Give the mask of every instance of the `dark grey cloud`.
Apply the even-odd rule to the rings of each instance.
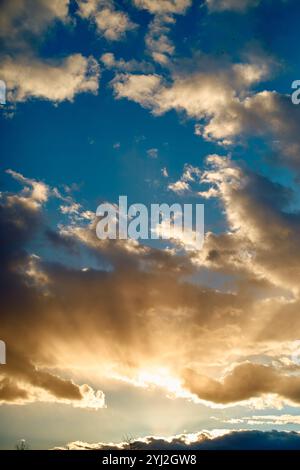
[[[219,437],[212,437],[209,432],[199,433],[195,442],[188,442],[185,435],[175,437],[169,440],[155,437],[149,437],[144,440],[132,440],[129,444],[125,442],[120,445],[125,450],[131,449],[136,449],[152,451],[157,450],[188,450],[192,451],[201,450],[293,450],[300,450],[300,434],[295,432],[261,431],[254,430],[252,431],[234,431]],[[80,442],[74,442],[67,445],[68,450],[120,450],[120,447],[101,443],[97,444],[91,444]]]

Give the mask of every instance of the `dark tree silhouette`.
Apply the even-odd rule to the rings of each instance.
[[[29,446],[26,441],[25,439],[20,439],[16,445],[15,444],[15,449],[18,450],[29,450]]]
[[[123,441],[125,444],[124,450],[139,450],[139,446],[135,439],[131,436],[129,435],[125,435],[123,439]]]

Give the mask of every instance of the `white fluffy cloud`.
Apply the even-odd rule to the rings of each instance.
[[[69,8],[70,0],[54,0],[50,2],[46,0],[4,0],[1,7],[0,30],[8,52],[2,54],[0,59],[1,77],[6,83],[8,94],[7,98],[10,103],[24,101],[31,98],[43,99],[58,102],[66,100],[72,101],[76,94],[84,92],[96,93],[99,86],[100,69],[96,60],[91,57],[87,58],[80,54],[73,54],[65,58],[45,59],[40,58],[36,51],[36,47],[40,40],[42,41],[47,29],[54,25],[57,20],[65,23],[69,21]]]
[[[136,28],[136,26],[130,19],[127,13],[115,9],[113,2],[110,0],[78,0],[79,9],[79,13],[82,18],[88,19],[93,22],[94,22],[97,28],[98,32],[102,34],[107,40],[114,41],[120,40],[126,32],[130,31]]]
[[[168,185],[168,189],[177,194],[181,194],[186,192],[190,190],[188,183],[184,181],[180,180],[177,181]]]
[[[23,58],[13,59],[9,57],[3,59],[1,63],[2,77],[6,82],[9,95],[9,100],[17,102],[24,101],[30,98],[36,98],[60,102],[66,100],[72,101],[76,94],[86,92],[98,93],[100,71],[98,63],[92,57],[88,58],[84,57],[80,54],[75,54],[59,61],[44,61],[34,58]]]
[[[117,40],[121,38],[124,34],[126,32],[131,30],[135,27],[126,14],[122,12],[115,11],[108,8],[105,8],[95,15],[95,20],[96,24],[99,31],[103,34],[106,39],[113,40]]]
[[[162,86],[161,83],[162,81],[160,76],[155,74],[149,75],[117,74],[112,83],[115,95],[117,99],[123,98],[127,98],[140,104],[145,107],[150,108],[153,106],[153,102],[155,99],[155,95],[160,92]]]
[[[176,194],[180,194],[191,191],[191,183],[193,183],[198,182],[201,175],[201,173],[200,169],[191,165],[186,164],[184,167],[184,170],[182,175],[180,179],[177,181],[168,185],[168,189],[176,193]]]
[[[17,199],[19,203],[24,204],[28,207],[35,209],[40,209],[41,205],[48,201],[49,193],[49,187],[45,183],[24,177],[23,175],[10,169],[9,168],[6,172],[11,175],[11,177],[21,183],[24,187],[22,191],[19,195],[9,196],[12,198]]]
[[[275,91],[265,90],[254,93],[253,88],[258,84],[268,78],[274,65],[272,59],[266,59],[261,55],[256,56],[252,54],[244,63],[218,64],[207,58],[202,58],[202,65],[197,65],[179,69],[173,69],[171,81],[167,81],[161,76],[154,74],[118,74],[112,82],[116,99],[125,98],[134,101],[149,109],[156,115],[160,115],[174,109],[195,120],[195,133],[209,141],[214,141],[221,145],[226,146],[232,145],[238,141],[253,135],[267,138],[272,150],[276,149],[275,156],[291,166],[299,168],[300,142],[298,128],[300,113],[299,107],[294,106],[289,96],[281,94]]]
[[[173,43],[168,36],[170,30],[170,26],[175,23],[174,15],[179,14],[184,14],[193,1],[191,0],[133,0],[134,5],[139,8],[144,9],[155,15],[154,19],[150,22],[148,32],[145,38],[147,48],[154,61],[162,65],[168,65],[170,57],[172,56],[175,50]]]
[[[162,114],[172,109],[183,111],[190,117],[198,119],[205,118],[218,118],[222,113],[222,119],[229,106],[228,117],[242,106],[242,100],[249,87],[257,83],[268,75],[269,69],[269,63],[263,64],[259,59],[257,63],[253,60],[247,63],[222,65],[217,65],[204,58],[201,69],[193,72],[189,70],[185,72],[180,70],[179,72],[173,71],[172,83],[166,83],[159,75],[120,75],[114,82],[114,87],[118,99],[124,97],[140,103],[143,106],[152,109],[155,114]],[[224,136],[227,137],[230,129],[224,130]],[[230,122],[234,121],[232,115]]]
[[[148,32],[145,39],[147,48],[152,57],[154,61],[162,65],[167,65],[171,56],[175,53],[175,48],[172,42],[168,36],[168,34],[170,31],[170,26],[175,23],[173,16],[169,15],[157,15],[150,24]]]

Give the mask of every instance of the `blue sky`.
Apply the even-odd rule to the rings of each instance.
[[[299,77],[298,43],[300,4],[295,0],[143,0],[13,1],[1,2],[0,43],[0,78],[7,84],[7,101],[0,109],[2,159],[1,170],[1,291],[4,299],[0,335],[7,344],[8,364],[0,368],[0,448],[11,448],[18,439],[25,437],[33,448],[60,446],[72,441],[95,442],[119,442],[127,433],[135,437],[174,435],[220,429],[299,430],[300,385],[298,355],[300,251],[298,246],[299,214],[299,108],[291,102],[291,83]],[[202,250],[191,252],[185,244],[144,241],[133,247],[126,242],[103,243],[95,238],[95,212],[100,202],[118,203],[119,195],[127,195],[129,203],[204,203],[206,239]]]

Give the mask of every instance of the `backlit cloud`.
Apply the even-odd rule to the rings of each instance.
[[[263,365],[246,363],[238,366],[224,378],[222,382],[197,374],[191,370],[186,370],[184,374],[185,383],[188,389],[200,398],[205,400],[223,404],[243,401],[255,397],[270,393],[277,394],[281,397],[295,403],[300,403],[300,378],[279,373],[271,367]]]
[[[55,102],[59,102],[67,100],[72,101],[77,94],[86,92],[97,93],[99,85],[99,80],[100,72],[98,63],[91,57],[87,58],[79,54],[74,54],[62,60],[48,61],[44,61],[34,58],[20,57],[16,60],[6,57],[1,61],[2,76],[7,83],[8,95],[9,100],[17,102],[23,101],[33,98],[48,100]]]
[[[96,369],[100,379],[124,377],[135,387],[143,383],[157,387],[174,396],[198,400],[208,404],[226,406],[239,402],[259,399],[268,394],[293,404],[300,403],[299,378],[293,374],[283,359],[291,354],[290,342],[295,339],[295,331],[287,331],[284,340],[269,341],[267,325],[283,307],[290,308],[291,301],[272,291],[272,283],[283,286],[298,296],[295,268],[292,276],[288,277],[289,264],[281,271],[268,264],[268,244],[276,243],[278,233],[283,249],[285,232],[281,232],[281,207],[288,195],[282,190],[271,195],[272,184],[253,176],[250,184],[240,169],[224,157],[210,157],[213,169],[202,174],[191,166],[185,166],[184,180],[190,183],[201,176],[203,184],[216,186],[220,199],[224,203],[234,234],[220,234],[228,245],[232,237],[236,236],[236,243],[223,255],[212,255],[212,235],[208,234],[204,253],[193,252],[183,256],[124,241],[101,241],[96,238],[94,221],[79,219],[68,226],[61,226],[56,235],[58,249],[74,248],[74,244],[89,251],[101,266],[106,259],[111,269],[78,269],[47,261],[28,253],[28,243],[38,234],[50,230],[43,224],[42,209],[50,192],[54,198],[57,192],[19,174],[10,172],[25,188],[20,193],[1,195],[1,226],[2,304],[4,308],[1,318],[2,334],[8,348],[8,367],[1,368],[3,401],[22,402],[45,399],[96,407],[104,402],[103,395],[85,386],[76,385],[69,377],[71,372],[79,377],[81,371],[92,378]],[[250,280],[248,288],[243,285],[234,292],[221,292],[184,281],[184,277],[208,262],[214,269],[235,270],[255,281],[263,293],[257,299]],[[238,365],[229,373],[228,366],[233,360],[243,362],[254,352],[275,361],[272,367],[261,363]],[[262,239],[261,254],[246,263],[238,263],[238,257],[250,250],[248,245],[257,241],[257,236]],[[251,201],[254,196],[256,205],[256,230],[245,227],[239,229],[239,210],[250,225]],[[263,211],[269,200],[260,199],[259,187],[268,184],[273,209],[267,221]],[[164,368],[168,370],[168,380],[161,375],[162,359]],[[186,340],[179,342],[178,334]],[[292,257],[296,261],[295,248]]]
[[[98,416],[78,409],[98,410],[102,428],[97,443],[71,442],[69,448],[125,448],[129,443],[105,444],[128,427],[128,433],[147,436],[136,440],[133,444],[148,449],[173,448],[183,449],[299,447],[299,434],[247,432],[239,427],[298,429],[297,409],[300,405],[300,281],[299,125],[300,107],[292,103],[289,83],[299,78],[289,45],[297,36],[297,2],[246,0],[134,0],[123,2],[108,0],[45,1],[3,0],[1,4],[0,62],[3,103],[3,186],[0,193],[0,313],[1,339],[6,345],[6,363],[0,366],[0,415],[12,419],[28,404],[28,428],[33,428],[35,404],[47,413],[66,405],[80,432],[78,439],[95,441],[89,426],[84,426],[86,414],[97,422]],[[172,221],[180,221],[183,204],[205,204],[205,228],[203,248],[196,241],[197,223],[181,232],[179,224],[170,230],[170,223],[149,224],[150,234],[160,235],[163,240],[98,239],[96,232],[99,222],[96,207],[104,201],[115,207],[115,220],[122,216],[116,202],[121,191],[135,207],[142,202],[173,205]],[[212,428],[211,414],[218,423],[238,431],[219,430],[190,434],[181,430]],[[63,429],[56,443],[75,439]],[[270,24],[276,24],[276,36],[271,31]]]
[[[169,437],[171,438],[149,436],[145,438],[137,439],[133,439],[128,442],[121,442],[117,444],[100,443],[92,444],[78,441],[69,443],[64,449],[73,450],[118,450],[122,449],[147,450],[168,450],[172,451],[179,450],[188,450],[192,451],[199,450],[299,450],[300,435],[296,432],[287,432],[269,431],[265,432],[255,431],[237,431],[227,432],[223,430],[218,432],[208,431],[204,431],[197,434],[185,434]]]

